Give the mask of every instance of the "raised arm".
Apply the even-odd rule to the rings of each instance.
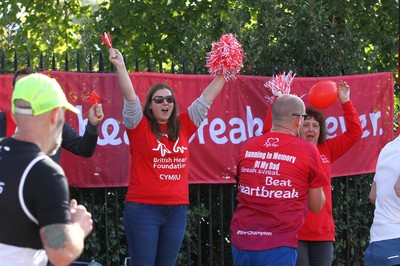
[[[340,81],[338,83],[338,94],[339,98],[341,101],[341,103],[344,103],[350,100],[350,88],[347,84],[346,82]]]
[[[123,96],[127,101],[131,102],[135,100],[137,96],[136,94],[125,65],[123,57],[119,50],[113,48],[109,49],[110,53],[109,59],[112,64],[116,67],[120,89]]]
[[[221,75],[217,75],[206,88],[203,92],[203,95],[206,101],[211,102],[215,99],[220,92],[222,88],[225,83],[225,78]]]
[[[70,206],[72,224],[52,224],[45,226],[40,229],[40,234],[44,248],[45,249],[50,262],[54,265],[60,266],[64,265],[68,265],[77,258],[79,257],[83,250],[85,237],[91,232],[93,226],[92,223],[91,214],[87,212],[85,207],[77,204],[76,200],[72,200]]]
[[[221,75],[217,75],[206,88],[203,92],[201,96],[192,103],[188,108],[189,115],[191,119],[195,124],[198,127],[206,117],[211,105],[213,101],[220,92],[222,88],[225,83],[225,78]]]
[[[346,130],[344,133],[328,140],[330,145],[335,148],[331,148],[332,156],[332,161],[336,160],[349,150],[355,143],[361,139],[363,132],[359,115],[357,111],[353,105],[350,99],[350,87],[344,82],[341,81],[338,83],[339,87],[339,97],[342,104],[343,112],[343,116],[345,120]]]
[[[76,155],[81,156],[87,158],[91,157],[94,153],[96,148],[98,137],[98,125],[93,125],[89,119],[83,136],[78,135],[78,134],[66,121],[64,124],[62,134],[62,140],[61,147]]]

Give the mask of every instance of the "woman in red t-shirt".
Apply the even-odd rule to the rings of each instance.
[[[326,140],[327,135],[325,125],[325,118],[321,112],[313,108],[307,108],[306,112],[308,115],[300,128],[300,137],[309,141],[316,145],[319,150],[323,167],[327,176],[331,178],[331,173],[332,163],[348,151],[362,136],[362,128],[359,116],[350,99],[350,87],[344,81],[338,81],[338,95],[341,102],[346,126],[346,130],[343,134]],[[317,214],[308,211],[305,221],[299,233],[299,242],[297,264],[299,266],[315,265],[316,266],[327,266],[332,264],[334,236],[335,229],[332,212],[332,205],[331,184],[323,188],[326,200],[322,210]]]
[[[152,86],[148,92],[142,109],[140,102],[126,69],[122,55],[118,50],[111,48],[109,58],[117,70],[120,89],[124,98],[123,119],[130,145],[131,162],[130,177],[126,199],[123,222],[132,265],[175,265],[186,228],[187,216],[187,210],[189,202],[188,183],[189,153],[189,138],[197,129],[205,118],[212,102],[221,90],[225,82],[224,77],[220,75],[216,76],[199,97],[183,112],[178,114],[178,108],[173,90],[166,84],[159,83]]]

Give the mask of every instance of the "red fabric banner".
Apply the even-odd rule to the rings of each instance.
[[[236,79],[228,81],[213,103],[206,119],[191,139],[190,150],[190,183],[235,183],[237,155],[242,143],[247,139],[261,134],[266,110],[270,105],[265,98],[272,95],[263,85],[272,77],[238,75]],[[87,100],[91,92],[95,91],[100,94],[105,116],[101,124],[97,149],[93,157],[87,159],[76,156],[64,150],[62,151],[61,164],[65,171],[71,186],[80,187],[107,187],[126,186],[128,182],[129,156],[128,141],[122,121],[123,100],[119,88],[116,73],[86,73],[51,71],[44,72],[57,79],[65,91],[70,101],[82,111],[78,116],[70,112],[66,112],[66,119],[77,132],[82,135],[86,124],[89,105]],[[351,98],[360,116],[364,133],[361,140],[347,153],[333,164],[332,176],[342,176],[375,172],[375,165],[379,152],[384,145],[394,137],[393,117],[394,93],[393,74],[383,73],[321,78],[295,78],[292,84],[292,93],[302,97],[308,107],[308,90],[317,82],[321,80],[345,81],[351,86]],[[175,91],[180,110],[184,110],[198,97],[214,77],[209,75],[189,75],[150,73],[129,73],[138,96],[143,103],[148,89],[156,82],[168,83]],[[340,100],[332,106],[322,110],[327,120],[328,137],[332,137],[345,131]],[[11,85],[12,75],[0,75],[0,110],[10,110]]]

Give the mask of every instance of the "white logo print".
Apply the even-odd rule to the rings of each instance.
[[[153,148],[154,152],[155,151],[159,150],[161,154],[162,157],[164,157],[166,153],[171,153],[171,151],[169,151],[165,145],[166,144],[164,144],[157,140],[158,144],[158,147],[157,148]]]
[[[158,143],[158,147],[154,148],[153,147],[153,151],[160,151],[162,157],[164,157],[168,152],[168,154],[172,152],[167,148],[165,144],[161,143],[158,139],[157,141]],[[173,147],[173,152],[178,153],[184,153],[185,150],[187,150],[187,147],[183,146],[178,146],[179,138],[175,141],[175,143]]]
[[[5,186],[5,183],[4,182],[0,182],[0,195],[3,191],[3,187]]]
[[[278,147],[279,145],[278,146],[279,139],[277,138],[268,138],[264,145],[266,147]]]
[[[324,155],[320,155],[320,156],[322,163],[329,163],[329,159]]]
[[[174,152],[177,152],[184,153],[185,150],[187,150],[187,147],[183,146],[178,147],[177,145],[179,141],[179,138],[178,138],[175,143],[173,149]]]

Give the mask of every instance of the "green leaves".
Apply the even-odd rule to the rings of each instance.
[[[187,70],[206,73],[205,64],[206,53],[210,51],[212,41],[217,41],[222,34],[233,33],[242,44],[247,55],[243,72],[259,75],[272,75],[287,69],[294,69],[298,76],[322,76],[389,71],[397,74],[397,23],[392,22],[398,20],[396,0],[389,0],[384,2],[368,1],[359,2],[339,1],[287,1],[271,0],[263,1],[241,0],[195,1],[178,0],[104,1],[90,1],[91,5],[87,5],[88,1],[71,0],[67,1],[4,1],[0,2],[0,46],[7,51],[15,50],[19,54],[30,52],[33,58],[32,63],[37,64],[39,53],[64,53],[70,50],[82,50],[86,54],[100,50],[106,53],[107,48],[99,41],[99,34],[105,31],[111,31],[113,38],[113,45],[122,51],[128,61],[128,71],[134,71],[136,66],[132,63],[137,56],[141,67],[149,61],[154,65],[163,62],[163,71],[170,72],[173,59],[175,65],[185,65]]]

